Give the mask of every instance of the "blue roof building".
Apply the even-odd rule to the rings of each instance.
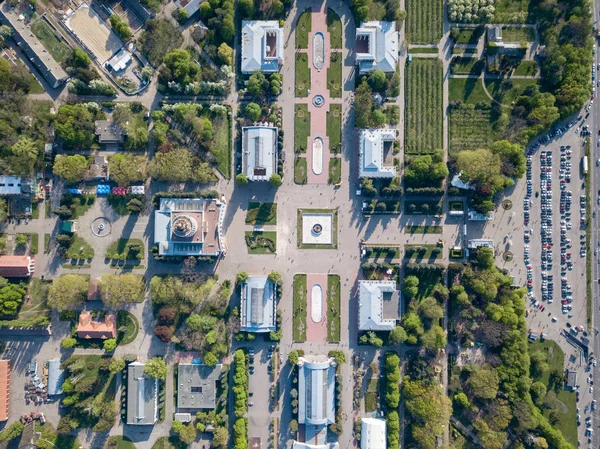
[[[241,69],[242,73],[250,74],[256,71],[267,72],[273,73],[278,71],[281,63],[283,63],[283,28],[279,28],[279,22],[275,20],[270,21],[242,21],[242,50]]]
[[[276,330],[275,315],[276,306],[275,299],[276,286],[273,282],[269,281],[267,276],[249,276],[247,281],[241,286],[241,330],[246,332],[263,333],[274,331]]]
[[[49,396],[53,396],[63,394],[62,386],[64,379],[64,371],[60,368],[61,362],[59,359],[48,360],[48,387],[47,391]]]

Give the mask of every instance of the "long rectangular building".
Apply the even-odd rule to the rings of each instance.
[[[10,26],[14,31],[13,37],[16,43],[50,86],[56,88],[68,80],[68,75],[54,58],[46,50],[37,37],[33,34],[29,25],[25,23],[24,17],[17,12],[6,0],[0,5],[0,24]],[[45,20],[43,17],[37,20]]]
[[[0,422],[7,421],[9,416],[10,392],[10,360],[0,360]]]

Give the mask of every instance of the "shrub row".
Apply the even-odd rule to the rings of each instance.
[[[404,189],[406,195],[425,196],[444,196],[444,188],[429,187],[417,188],[408,187]]]

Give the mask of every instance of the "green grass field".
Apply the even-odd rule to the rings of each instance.
[[[476,58],[466,57],[461,57],[456,59],[454,63],[451,66],[453,74],[466,75],[480,75],[483,70],[485,66],[485,61]]]
[[[502,37],[504,42],[510,43],[533,42],[535,39],[535,30],[530,27],[512,27],[508,26],[502,28]]]
[[[250,202],[247,211],[245,221],[246,224],[257,225],[277,225],[277,203],[267,202]]]
[[[485,79],[486,87],[489,93],[498,101],[506,105],[511,105],[523,92],[526,88],[537,84],[537,80],[533,79],[513,79],[509,80],[489,79]]]
[[[519,76],[534,76],[538,71],[538,64],[534,61],[522,61],[517,67],[512,74]]]
[[[343,66],[342,53],[334,51],[330,53],[330,65],[327,71],[327,83],[331,98],[341,98],[342,94],[342,70]]]
[[[416,234],[443,234],[443,227],[435,225],[409,225],[404,228],[405,233]]]
[[[459,109],[455,108],[451,109],[449,116],[449,154],[452,155],[464,150],[470,150],[482,148],[487,148],[494,142],[496,133],[491,124],[491,110],[487,109],[468,109],[463,107]]]
[[[419,263],[425,260],[429,261],[431,263],[435,262],[435,260],[442,257],[441,249],[438,253],[434,250],[439,249],[436,245],[432,244],[406,244],[405,247],[404,259],[409,260]]]
[[[31,27],[32,32],[40,41],[44,47],[57,62],[61,63],[68,57],[71,52],[71,50],[68,45],[57,37],[54,31],[44,19],[39,19]]]
[[[481,84],[481,79],[461,78],[450,78],[449,83],[449,102],[457,101],[461,101],[465,103],[476,104],[480,102],[490,103],[490,99],[486,94]]]
[[[144,251],[144,242],[140,239],[131,239],[121,238],[112,243],[107,250],[105,257],[108,259],[133,260],[142,260],[137,258],[138,252],[131,252],[131,247],[141,248],[141,253],[143,257]]]
[[[406,0],[406,21],[405,19],[407,41],[411,44],[437,44],[442,37],[443,33],[443,0]]]
[[[522,23],[536,23],[536,18],[528,12],[530,4],[530,0],[495,0],[495,11],[493,23],[513,23],[517,24]]]
[[[311,10],[312,9],[308,8],[301,14],[298,20],[296,27],[296,48],[301,49],[308,48],[308,36],[312,29],[312,17]]]
[[[307,184],[307,159],[304,157],[295,157],[294,164],[294,182],[297,184]]]
[[[275,232],[246,231],[245,236],[248,252],[250,254],[275,254],[276,252],[277,233]]]
[[[215,159],[215,164],[218,170],[227,178],[231,178],[232,154],[231,124],[229,117],[219,117],[211,116],[211,120],[213,128],[213,138],[210,147],[210,151]]]
[[[328,182],[331,184],[336,184],[340,182],[341,178],[341,169],[342,161],[340,157],[336,157],[329,160],[329,177]]]
[[[294,149],[296,153],[305,153],[308,145],[308,138],[311,132],[310,125],[311,115],[306,104],[295,104],[294,129]]]
[[[339,104],[331,103],[329,109],[327,113],[327,137],[329,137],[329,149],[331,153],[341,153],[341,149],[342,147],[341,142],[342,116],[341,105]]]
[[[307,306],[307,278],[306,274],[296,274],[293,279],[293,342],[304,342],[306,339],[306,328]]]
[[[412,215],[436,215],[442,213],[442,201],[411,201],[405,200],[404,205],[405,213]]]
[[[483,34],[485,30],[484,27],[479,27],[475,28],[459,28],[459,33],[457,38],[455,42],[457,44],[465,44],[476,45],[480,38]]]
[[[71,245],[65,253],[66,259],[77,260],[88,260],[93,258],[95,254],[94,248],[88,244],[84,238],[79,236],[75,235]]]
[[[411,54],[437,54],[439,51],[437,47],[433,48],[429,47],[411,47],[413,48],[409,48],[408,53]]]
[[[326,291],[327,299],[327,341],[331,343],[335,343],[340,341],[341,337],[340,314],[341,310],[340,287],[340,276],[336,275],[328,275],[327,292]]]
[[[423,154],[432,153],[443,147],[443,68],[440,59],[423,59],[416,58],[406,67],[406,99],[405,122],[405,152],[409,154]]]
[[[327,28],[329,33],[330,41],[330,49],[343,49],[342,36],[343,30],[341,21],[338,15],[330,8],[328,8],[327,13]]]
[[[299,98],[303,98],[308,96],[308,92],[311,86],[311,80],[310,71],[307,53],[296,53],[295,70],[295,96]]]

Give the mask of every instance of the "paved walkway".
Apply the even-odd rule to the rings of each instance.
[[[327,343],[327,300],[328,278],[328,274],[307,274],[307,318],[306,323],[307,329],[306,333],[308,342],[312,342]],[[320,304],[315,304],[313,296],[313,287],[320,286],[321,290]]]

